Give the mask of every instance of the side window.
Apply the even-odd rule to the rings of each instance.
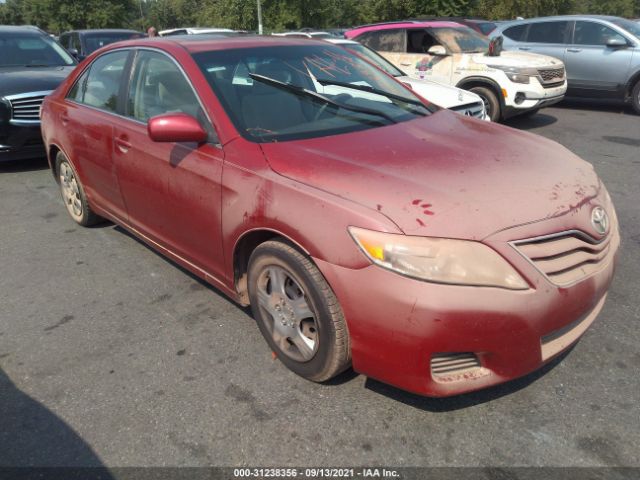
[[[135,70],[130,86],[127,104],[127,115],[145,123],[149,118],[159,115],[169,113],[186,113],[202,120],[204,115],[196,96],[191,86],[180,69],[170,58],[163,54],[147,51],[140,51],[137,58]]]
[[[562,44],[566,43],[566,34],[571,23],[567,21],[555,21],[553,22],[539,22],[530,24],[530,26],[527,37],[527,42],[533,43]]]
[[[612,29],[604,25],[595,22],[577,21],[575,26],[574,39],[574,44],[583,45],[605,46],[610,39],[618,39],[622,41],[627,41],[624,37],[616,32]]]
[[[357,38],[358,41],[375,50],[384,52],[405,53],[405,30],[399,29],[391,29],[389,30],[380,30],[371,32],[367,32]]]
[[[96,59],[91,66],[87,77],[82,103],[98,108],[112,112],[116,112],[117,108],[117,101],[120,88],[120,84],[124,71],[129,52],[127,49],[103,55]]]
[[[409,30],[407,33],[407,53],[427,53],[430,48],[435,45],[440,45],[430,34],[423,30]]]
[[[508,38],[515,41],[525,41],[525,35],[528,25],[523,23],[522,25],[518,25],[510,27],[504,30],[503,35]]]
[[[83,103],[86,86],[86,82],[89,74],[89,70],[86,70],[80,77],[73,86],[68,93],[66,98],[75,101],[79,103]]]
[[[68,34],[64,34],[59,36],[59,43],[66,49],[68,50],[70,48],[69,43],[69,36]]]
[[[76,49],[79,54],[83,53],[82,52],[80,39],[78,33],[75,33],[71,34],[71,47],[69,48]]]

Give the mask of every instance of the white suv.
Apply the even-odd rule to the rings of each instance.
[[[419,95],[431,103],[467,116],[489,121],[482,98],[471,92],[425,79],[411,78],[385,58],[373,50],[355,41],[343,39],[325,39],[325,41],[335,44],[354,54],[358,55],[408,86]]]
[[[488,54],[490,43],[488,39],[469,28],[453,22],[439,21],[404,21],[364,26],[348,31],[345,35],[379,52],[397,66],[415,78],[423,78],[469,90],[479,95],[483,100],[491,120],[496,121],[520,114],[537,112],[541,108],[556,103],[563,99],[567,89],[567,84],[564,65],[560,60],[543,55],[505,51],[494,57]]]

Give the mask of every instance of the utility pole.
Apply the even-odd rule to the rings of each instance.
[[[261,4],[261,0],[257,0],[257,6],[258,26],[258,31],[259,35],[263,35],[262,15]]]

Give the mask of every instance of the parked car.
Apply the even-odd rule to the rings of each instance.
[[[601,311],[611,281],[620,240],[614,205],[592,166],[554,142],[532,134],[470,118],[426,104],[409,89],[359,57],[323,41],[268,37],[205,40],[187,38],[136,40],[108,46],[91,56],[42,105],[42,128],[53,173],[70,217],[83,226],[108,218],[243,305],[250,305],[269,349],[292,371],[313,381],[325,381],[352,365],[357,372],[420,394],[446,396],[494,385],[535,370],[574,344]],[[350,94],[322,95],[314,85],[351,85]]]
[[[75,67],[77,61],[46,33],[34,27],[0,26],[0,162],[40,157],[45,155],[40,129],[39,110],[44,97],[53,91]]]
[[[326,39],[335,38],[335,35],[327,32],[313,31],[289,31],[291,32],[273,33],[271,35],[278,36],[297,38],[305,38]]]
[[[96,50],[106,45],[116,42],[131,39],[145,37],[145,34],[134,30],[116,29],[95,29],[91,30],[80,30],[68,31],[61,34],[58,41],[76,58],[81,61]]]
[[[631,103],[636,112],[640,114],[640,25],[624,18],[587,15],[575,15],[530,19],[502,24],[493,32],[492,36],[503,35],[505,47],[522,51],[541,53],[560,59],[566,65],[568,84],[568,95],[584,97],[622,99]]]
[[[235,33],[234,30],[223,28],[194,27],[187,28],[179,28],[163,30],[158,33],[162,37],[180,35],[212,34]]]
[[[481,98],[472,92],[426,80],[411,78],[375,51],[355,41],[343,39],[327,39],[326,41],[339,46],[352,53],[360,56],[403,83],[409,86],[414,91],[430,102],[461,114],[485,120],[490,121]],[[338,89],[342,87],[326,86],[324,92],[329,88]]]
[[[564,67],[561,61],[550,57],[529,53],[505,51],[498,56],[488,56],[489,40],[471,29],[456,23],[439,21],[429,22],[411,21],[370,25],[348,31],[345,36],[361,43],[379,52],[399,68],[415,78],[428,79],[474,92],[483,99],[488,114],[493,122],[520,114],[532,114],[542,108],[561,101],[567,89]]]

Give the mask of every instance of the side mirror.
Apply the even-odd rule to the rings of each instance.
[[[79,60],[79,54],[78,50],[74,48],[71,48],[67,50],[72,56],[78,60]]]
[[[627,41],[621,38],[613,37],[615,38],[611,38],[606,42],[606,46],[610,48],[618,48],[627,47],[628,45]]]
[[[147,128],[149,137],[155,142],[176,142],[174,143],[187,142],[202,143],[206,141],[208,137],[207,133],[198,121],[192,116],[182,113],[176,113],[174,114],[167,114],[154,117],[149,119]]]
[[[446,48],[440,45],[434,45],[429,48],[427,53],[431,55],[438,56],[447,56],[447,53]]]

